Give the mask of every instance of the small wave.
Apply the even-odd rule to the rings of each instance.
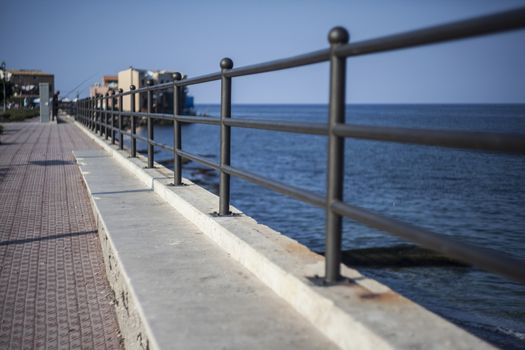
[[[509,336],[511,336],[517,339],[521,340],[525,340],[525,333],[524,333],[510,329],[500,326],[499,326],[495,328],[497,331]]]

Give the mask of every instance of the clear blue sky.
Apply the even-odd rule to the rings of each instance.
[[[236,67],[303,53],[327,47],[327,33],[334,25],[344,25],[351,33],[351,42],[525,5],[525,1],[503,0],[452,0],[420,1],[415,0],[355,1],[288,0],[242,1],[176,1],[97,0],[83,1],[3,0],[0,12],[0,60],[5,60],[9,68],[35,68],[54,73],[57,87],[63,95],[85,79],[91,77],[90,84],[105,74],[113,74],[131,65],[140,68],[177,70],[192,76],[218,71],[220,57],[229,56],[234,60]],[[347,102],[366,103],[506,102],[525,103],[525,30],[456,42],[355,58],[348,60]],[[328,64],[321,64],[302,68],[234,80],[234,103],[327,103]],[[198,103],[219,101],[219,86],[215,83],[190,88]],[[81,95],[87,95],[87,83],[80,90]]]

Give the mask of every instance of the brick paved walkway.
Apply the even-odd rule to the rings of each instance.
[[[69,349],[73,348],[92,349],[120,349],[116,317],[111,301],[111,292],[106,278],[100,246],[88,196],[71,151],[96,148],[76,127],[70,124],[44,125],[33,123],[4,124],[8,128],[0,138],[0,243],[0,349]]]

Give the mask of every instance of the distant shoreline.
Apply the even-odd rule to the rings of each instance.
[[[525,107],[525,102],[521,103],[347,103],[346,105],[347,107],[352,106],[521,106]],[[328,103],[232,103],[232,106],[328,106]],[[197,109],[200,106],[220,106],[220,103],[196,103],[195,106]]]

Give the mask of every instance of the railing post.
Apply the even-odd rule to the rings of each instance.
[[[96,134],[100,132],[101,124],[100,126],[100,121],[102,117],[103,104],[104,102],[103,101],[104,95],[101,94],[99,98],[98,99],[98,103],[95,104],[94,123],[94,130]]]
[[[95,97],[93,108],[94,110],[92,114],[92,118],[93,130],[95,134],[97,134],[99,130],[99,126],[98,119],[101,112],[102,107],[102,95],[99,97]]]
[[[153,121],[150,115],[152,111],[152,93],[151,89],[148,89],[147,92],[147,116],[148,114],[147,121],[147,151],[148,163],[147,168],[154,168],[154,148],[153,144],[149,141],[154,139],[154,130]],[[154,84],[152,80],[148,80],[146,85],[150,88]]]
[[[100,112],[98,113],[97,122],[97,133],[101,134],[99,135],[101,136],[103,135],[102,124],[103,116],[105,112],[106,104],[106,98],[107,94],[102,94],[100,101]]]
[[[110,111],[111,107],[110,106],[110,101],[112,97],[111,97],[110,93],[112,93],[112,91],[108,91],[106,94],[106,105],[104,115],[104,119],[103,131],[105,140],[107,140],[109,135],[108,134],[108,122],[109,116],[111,112]],[[102,135],[102,130],[101,132],[101,137]]]
[[[109,93],[105,93],[102,99],[102,110],[100,114],[99,121],[99,132],[101,137],[103,136],[104,132],[104,123],[107,111],[108,105],[108,99]]]
[[[98,117],[101,112],[100,113],[101,107],[102,95],[99,97],[95,97],[94,110],[94,112],[92,118],[92,128],[94,133],[97,134],[99,129],[98,128]]]
[[[98,111],[98,100],[99,100],[98,96],[94,96],[96,97],[92,97],[91,101],[88,103],[91,105],[92,109],[89,113],[85,115],[88,119],[89,124],[91,131],[96,132],[96,118]]]
[[[174,145],[173,143],[174,151],[173,155],[174,159],[174,185],[178,186],[182,184],[182,160],[181,156],[177,154],[177,151],[182,149],[182,145],[181,124],[178,120],[174,119],[174,128],[173,133]],[[181,114],[181,103],[185,102],[181,100],[182,96],[181,91],[181,87],[177,86],[177,82],[181,80],[182,76],[179,72],[173,74],[174,85],[173,98],[174,118]]]
[[[106,132],[106,122],[108,117],[109,101],[109,90],[108,92],[104,94],[104,98],[101,100],[104,101],[102,105],[104,108],[104,113],[103,113],[101,118],[100,119],[100,136],[104,135]]]
[[[220,61],[221,73],[222,71],[221,86],[221,122],[220,145],[220,182],[219,215],[230,215],[229,205],[230,207],[230,175],[225,172],[224,171],[223,167],[230,165],[231,135],[230,127],[224,124],[225,119],[231,117],[231,77],[227,77],[223,74],[228,70],[233,68],[233,61],[229,58],[224,58]]]
[[[131,139],[130,156],[132,157],[136,157],[136,140],[135,136],[136,132],[136,117],[133,115],[131,115]],[[130,99],[130,112],[133,113],[135,112],[135,95],[134,90],[136,89],[135,85],[130,85],[130,92],[131,90]]]
[[[110,121],[111,119],[110,126],[111,144],[115,144],[115,121],[114,123],[115,116],[114,111],[116,110],[115,108],[115,104],[116,98],[114,97],[115,93],[115,92],[113,89],[111,92],[111,108]]]
[[[84,100],[86,101],[86,106],[89,106],[89,111],[84,111],[87,113],[84,113],[84,117],[88,119],[90,127],[91,130],[96,132],[96,128],[97,106],[97,97],[95,96],[88,100],[89,99]]]
[[[98,103],[95,106],[96,112],[94,115],[94,133],[97,134],[98,134],[100,129],[100,125],[99,120],[102,113],[103,105],[103,99],[104,97],[102,93],[98,99]]]
[[[342,217],[332,210],[332,205],[335,201],[343,199],[344,162],[344,137],[339,137],[334,134],[334,128],[337,124],[345,122],[345,92],[346,70],[346,58],[335,56],[334,49],[343,44],[349,43],[349,35],[345,28],[339,27],[335,27],[329,32],[328,39],[332,49],[330,61],[330,82],[329,113],[328,156],[327,187],[326,228],[325,265],[325,278],[327,283],[336,283],[340,278],[341,249],[342,233]]]
[[[97,106],[98,96],[95,95],[93,98],[93,114],[92,112],[88,119],[83,117],[85,116],[82,116],[82,121],[83,119],[84,124],[89,130],[93,130],[93,118],[95,118],[95,114],[97,113]]]
[[[100,95],[98,96],[97,97],[97,104],[95,113],[93,113],[93,115],[91,118],[91,129],[96,134],[98,131],[98,121],[100,118],[102,111],[102,96]]]
[[[118,103],[119,108],[118,109],[119,113],[118,118],[119,139],[119,149],[123,150],[124,146],[123,137],[123,128],[122,121],[123,115],[122,117],[123,107],[123,95],[122,97],[123,89],[121,88],[117,91],[119,92]]]

